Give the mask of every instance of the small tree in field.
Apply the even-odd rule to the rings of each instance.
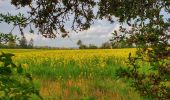
[[[110,42],[106,42],[102,44],[100,48],[105,49],[111,49],[112,48],[112,44]]]
[[[77,43],[78,46],[81,46],[82,45],[82,41],[80,40],[78,40]]]
[[[79,41],[78,39],[77,44],[79,47],[79,49],[86,49],[89,48],[85,45],[83,43],[80,39]]]
[[[28,47],[26,37],[24,36],[20,39],[19,43],[20,47],[25,48],[27,48]]]
[[[28,45],[28,48],[33,48],[34,46],[34,42],[33,38],[31,38]]]

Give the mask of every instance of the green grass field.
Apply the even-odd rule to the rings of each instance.
[[[29,72],[33,75],[35,84],[40,88],[40,92],[42,96],[45,100],[102,100],[147,100],[140,96],[134,89],[130,87],[128,80],[124,79],[119,79],[116,75],[116,69],[127,66],[126,64],[128,53],[130,52],[134,53],[136,49],[126,49],[104,50],[42,50],[10,49],[11,50],[4,49],[0,50],[0,51],[13,53],[16,55],[13,59],[16,64],[22,64],[25,70],[25,71]]]

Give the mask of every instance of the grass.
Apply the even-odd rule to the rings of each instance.
[[[129,51],[134,52],[136,49],[126,49],[104,50],[30,50],[13,49],[13,50],[4,49],[3,52],[10,52],[15,54],[14,61],[18,64],[22,64],[26,71],[32,73],[36,82],[40,87],[40,92],[44,99],[55,100],[61,99],[64,100],[145,100],[144,98],[140,97],[138,93],[134,89],[130,87],[127,81],[122,79],[118,79],[115,74],[118,67],[126,66],[125,61]]]

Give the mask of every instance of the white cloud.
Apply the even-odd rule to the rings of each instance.
[[[109,41],[109,40],[112,36],[112,34],[110,34],[114,31],[112,30],[118,30],[119,28],[119,24],[110,24],[107,22],[103,21],[103,24],[97,24],[99,23],[92,25],[92,27],[88,30],[87,30],[77,33],[73,32],[69,34],[70,36],[70,38],[61,38],[61,37],[54,39],[48,39],[43,37],[43,36],[35,34],[30,33],[26,33],[25,35],[28,41],[29,40],[32,38],[34,39],[34,43],[37,45],[41,45],[41,46],[45,45],[61,47],[76,47],[76,43],[79,39],[83,41],[86,45],[90,44],[94,44],[99,46],[104,42]],[[100,23],[102,22],[101,20]]]
[[[35,40],[35,39],[39,39],[40,38],[41,40],[40,35],[29,33],[25,33],[25,38],[26,36],[27,40],[30,40],[31,38]]]

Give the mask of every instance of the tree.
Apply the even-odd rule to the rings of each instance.
[[[20,42],[20,47],[25,48],[27,48],[28,47],[26,37],[24,36],[20,39],[19,44]]]
[[[88,50],[89,49],[97,49],[98,47],[97,46],[93,44],[89,44]]]
[[[140,0],[135,0],[131,1],[120,1],[118,5],[114,2],[108,1],[108,5],[101,10],[103,13],[102,17],[103,16],[110,16],[110,14],[114,14],[117,17],[119,17],[119,21],[122,22],[126,21],[126,23],[133,29],[129,30],[121,26],[119,32],[121,32],[125,34],[121,35],[123,34],[117,34],[118,32],[113,33],[121,38],[123,38],[122,37],[127,39],[128,43],[137,45],[137,49],[136,56],[132,56],[131,52],[129,55],[129,65],[128,69],[124,70],[121,69],[122,71],[121,75],[128,77],[133,80],[132,81],[133,85],[136,89],[140,91],[141,95],[143,95],[151,97],[157,99],[165,100],[169,98],[170,96],[170,88],[166,84],[170,81],[169,77],[170,69],[170,61],[169,63],[170,57],[170,51],[169,47],[170,45],[168,41],[170,40],[169,28],[170,26],[169,16],[166,21],[165,19],[165,15],[161,13],[162,10],[167,13],[169,14],[170,7],[170,2],[166,0],[144,0],[146,1]],[[116,8],[116,10],[111,11],[109,10],[111,6]],[[148,72],[144,71],[144,69],[147,69],[148,67]],[[106,5],[104,4],[100,3],[102,4],[100,5]],[[107,5],[107,0],[106,3]],[[105,13],[107,12],[108,14]]]
[[[79,49],[86,49],[89,48],[85,45],[83,43],[80,39],[79,41],[78,39],[77,44],[79,47]]]
[[[7,34],[1,33],[0,34],[0,48],[4,48],[8,46],[4,45],[7,44],[8,40],[9,39]]]
[[[34,42],[33,38],[31,38],[28,45],[28,48],[33,48],[34,44]]]
[[[102,44],[100,48],[105,49],[111,49],[112,48],[112,44],[108,42],[106,42]]]
[[[8,36],[9,38],[8,34],[0,33],[0,44],[6,44],[8,41],[9,39]]]
[[[89,48],[85,45],[83,44],[78,48],[81,49],[87,49]]]
[[[8,47],[11,48],[15,48],[16,46],[16,41],[12,40],[9,40],[8,43]]]
[[[63,33],[64,38],[66,36],[68,32],[65,27],[65,23],[72,18],[73,18],[73,21],[71,26],[72,30],[84,30],[89,28],[92,23],[94,18],[95,18],[94,14],[93,9],[96,4],[96,2],[92,0],[63,0],[59,1],[55,0],[36,0],[35,2],[32,0],[11,0],[11,4],[17,7],[18,8],[26,7],[27,6],[30,10],[28,13],[29,16],[27,17],[20,13],[17,15],[5,14],[1,14],[0,17],[1,20],[6,22],[8,23],[12,23],[15,25],[13,26],[18,26],[21,32],[22,35],[23,33],[23,27],[24,29],[27,25],[31,25],[30,22],[33,23],[34,23],[35,27],[39,30],[39,33],[48,38],[55,38],[57,33]],[[69,16],[72,15],[74,16]]]
[[[0,33],[0,46],[2,47],[7,47],[8,46],[8,47],[12,48],[16,47],[16,41],[18,40],[17,36],[10,34]],[[6,46],[6,45],[7,45],[7,46]]]
[[[128,38],[125,36],[120,35],[122,36],[119,35],[118,37],[117,34],[122,34],[120,33],[122,32],[118,33],[117,32],[116,30],[113,34],[112,32],[113,36],[111,40],[110,38],[110,42],[112,43],[112,47],[115,48],[129,48],[133,47],[133,44],[132,44],[128,42]]]
[[[69,21],[70,18],[72,18],[72,24],[71,28],[76,31],[77,30],[84,30],[89,28],[93,21],[93,20],[97,18],[102,19],[104,18],[109,20],[109,21],[114,23],[113,16],[117,17],[119,22],[123,24],[126,24],[132,28],[130,31],[125,28],[121,27],[119,31],[123,33],[123,38],[126,38],[130,44],[135,44],[137,48],[136,56],[134,57],[129,53],[129,64],[131,65],[128,70],[128,75],[133,81],[133,85],[142,95],[146,95],[158,99],[168,99],[170,96],[169,87],[166,86],[166,82],[169,82],[170,64],[169,60],[170,52],[169,45],[170,36],[169,32],[170,20],[170,16],[164,16],[164,13],[170,14],[170,4],[169,0],[98,0],[63,0],[59,1],[55,0],[35,0],[37,1],[29,0],[11,0],[11,3],[17,7],[20,8],[27,6],[30,10],[29,13],[30,17],[26,17],[21,14],[17,15],[13,15],[7,14],[8,15],[0,14],[0,21],[4,21],[8,23],[13,22],[14,26],[20,27],[21,35],[23,34],[22,29],[26,27],[30,23],[34,24],[35,26],[44,37],[55,38],[57,33],[69,33],[65,29],[65,22]],[[140,72],[142,67],[141,63],[145,64],[149,69],[149,73],[144,72]],[[92,10],[94,8],[98,9],[96,16],[95,14],[96,10]],[[122,36],[119,34],[113,33],[121,38]]]
[[[4,42],[6,42],[8,47],[11,48],[15,48],[16,46],[16,42],[18,38],[16,38],[18,37],[11,34],[6,34],[4,38]]]
[[[80,40],[78,40],[77,43],[78,46],[81,46],[82,45],[82,41]]]

